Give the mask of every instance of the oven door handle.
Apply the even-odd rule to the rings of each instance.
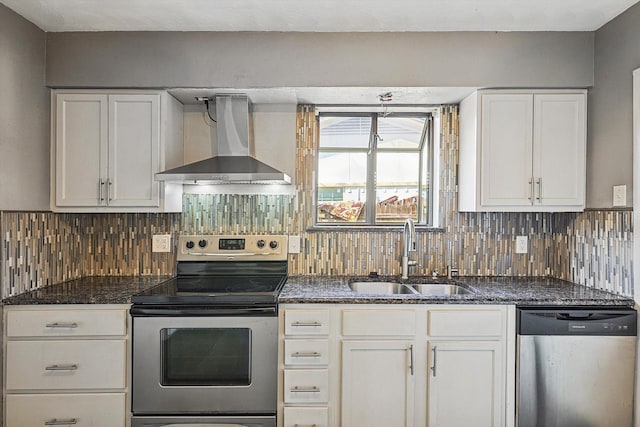
[[[184,307],[138,307],[134,306],[129,309],[132,316],[149,317],[184,317],[188,316],[205,317],[227,317],[250,316],[274,316],[278,313],[276,307],[249,307],[227,308],[206,308]]]

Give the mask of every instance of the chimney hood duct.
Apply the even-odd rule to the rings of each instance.
[[[258,184],[291,184],[291,177],[254,158],[250,153],[249,101],[247,95],[220,95],[215,97],[216,107],[216,139],[218,150],[218,156],[168,170],[155,174],[155,179],[160,181],[175,182],[186,184],[239,184],[243,183]]]

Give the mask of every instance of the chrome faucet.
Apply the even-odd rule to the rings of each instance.
[[[415,230],[414,223],[412,219],[406,219],[404,224],[403,235],[403,253],[401,262],[402,272],[402,279],[407,279],[409,267],[417,265],[417,261],[413,261],[409,260],[409,254],[416,251],[416,245]]]

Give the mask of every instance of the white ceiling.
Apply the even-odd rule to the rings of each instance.
[[[46,31],[54,32],[75,31],[278,31],[345,32],[427,31],[594,31],[640,0],[0,0],[5,5]]]

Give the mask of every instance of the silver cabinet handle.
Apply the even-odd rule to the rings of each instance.
[[[98,198],[98,203],[100,206],[104,202],[103,191],[103,186],[105,183],[102,178],[99,179]]]
[[[538,178],[536,182],[538,188],[538,192],[537,197],[536,196],[537,201],[541,203],[542,195],[542,178]]]
[[[44,425],[49,426],[68,425],[75,424],[79,423],[77,418],[63,419],[54,419],[56,418],[49,420],[44,422]]]
[[[45,426],[54,426],[71,425],[79,423],[77,418],[63,419],[54,419],[56,418],[43,422]]]
[[[321,357],[321,353],[317,352],[313,351],[315,352],[295,352],[290,356],[297,358],[304,358],[308,357],[315,358]]]
[[[293,386],[290,391],[294,393],[316,393],[320,392],[320,388],[316,386],[308,386],[304,387],[298,386]]]
[[[294,424],[294,427],[317,427],[317,424],[313,423],[315,424],[296,424],[298,423]]]
[[[50,371],[74,371],[78,369],[78,365],[76,364],[68,364],[60,365],[56,364],[54,365],[50,365],[45,367],[45,370]]]
[[[413,377],[414,373],[414,346],[412,345],[411,344],[409,348],[410,358],[410,366],[409,364],[410,373]]]
[[[45,325],[48,328],[77,328],[78,324],[75,322],[63,323],[59,322],[55,322],[53,323],[49,323]]]
[[[321,327],[322,325],[322,323],[316,321],[308,322],[300,322],[299,321],[292,323],[291,326],[296,327]]]
[[[530,178],[528,182],[528,195],[527,197],[529,201],[533,202],[534,192],[534,182],[532,178]]]
[[[437,358],[436,360],[437,354],[437,346],[434,346],[432,349],[433,361],[432,365],[430,368],[430,369],[434,378],[436,375],[436,364]]]
[[[113,200],[111,196],[111,191],[112,183],[110,179],[108,179],[106,180],[107,190],[107,206],[109,206],[111,201]]]

